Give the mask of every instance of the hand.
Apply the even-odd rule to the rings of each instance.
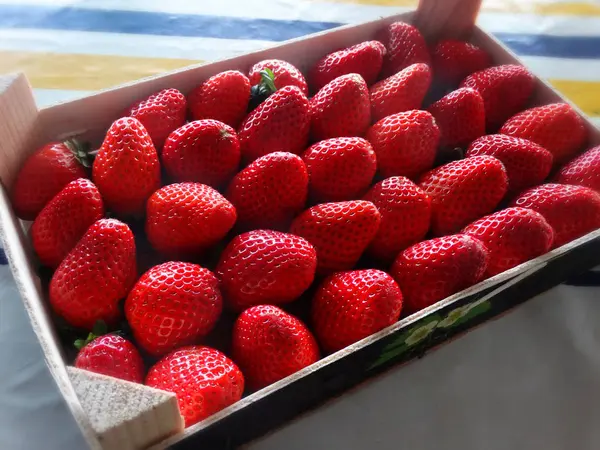
[[[425,36],[428,41],[434,41],[440,38],[467,38],[471,31],[475,23],[481,4],[482,0],[420,0],[418,9],[415,16],[415,24]]]

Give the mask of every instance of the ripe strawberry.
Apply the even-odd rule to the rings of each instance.
[[[553,158],[551,152],[529,140],[498,134],[481,137],[472,142],[466,153],[466,157],[486,155],[499,159],[505,167],[508,177],[509,184],[508,189],[510,193],[518,193],[527,188],[539,184],[547,177],[551,170]]]
[[[420,110],[412,110],[391,115],[377,122],[368,130],[367,139],[372,145],[377,157],[378,170],[383,177],[387,177],[399,175],[414,178],[432,167],[435,159],[440,133],[433,117],[429,112]]]
[[[170,88],[160,91],[141,101],[131,106],[124,115],[139,120],[150,136],[155,148],[160,152],[168,136],[175,130],[183,125],[186,119],[186,110],[187,106],[185,97],[179,90]]]
[[[432,205],[432,230],[435,235],[444,235],[454,233],[473,221],[494,210],[507,192],[508,180],[506,171],[502,163],[498,159],[488,156],[475,156],[470,158],[452,162],[437,168],[425,174],[420,180],[419,187],[425,191],[431,199]]]
[[[374,269],[368,269],[336,273],[325,279],[318,289],[313,300],[311,314],[315,332],[319,342],[327,352],[335,352],[352,344],[395,323],[399,319],[403,303],[403,296],[401,290],[391,276],[382,271]]]
[[[278,381],[318,361],[320,357],[320,353],[316,340],[305,324],[295,317],[275,306],[267,305],[258,305],[245,310],[238,318],[234,326],[232,345],[233,358],[241,367],[248,385],[252,389],[260,389]]]
[[[128,117],[123,117],[114,122],[109,129],[93,164],[93,180],[100,192],[107,207],[119,215],[142,215],[147,199],[154,191],[160,187],[160,167],[157,153],[150,137],[141,123],[136,119]]]
[[[478,220],[466,227],[462,232],[475,238],[482,242],[489,251],[489,261],[485,276],[490,277],[505,271],[548,252],[552,247],[555,232],[542,215],[530,209],[512,207],[500,211]]]
[[[239,71],[229,70],[215,75],[202,83],[188,94],[187,101],[193,120],[212,119],[222,122],[234,128],[238,126],[245,116],[250,98],[250,93],[251,87],[249,79]]]
[[[450,93],[433,104],[427,109],[433,116],[441,132],[440,145],[447,148],[460,147],[465,147],[475,139],[485,134],[485,112],[484,103],[482,98],[478,91],[470,88],[462,88]]]
[[[362,199],[372,202],[377,208],[381,216],[379,231],[368,248],[369,253],[381,260],[390,261],[401,251],[424,238],[429,229],[431,216],[431,200],[422,190],[406,177],[390,177],[374,185]]]
[[[375,174],[377,166],[376,157],[371,144],[364,139],[356,137],[342,137],[324,140],[312,145],[302,156],[307,168],[309,176],[309,190],[312,198],[320,202],[338,201],[356,199],[367,190]]]
[[[385,46],[380,41],[367,41],[329,54],[320,59],[311,70],[310,77],[312,87],[315,92],[319,90],[324,86],[340,76],[353,73],[358,74],[363,78],[367,85],[370,85],[376,81],[383,63],[383,58],[386,52]]]
[[[286,152],[274,152],[259,158],[236,175],[229,186],[226,196],[236,208],[238,216],[238,223],[242,229],[255,229],[259,228],[276,229],[286,229],[294,216],[304,208],[308,194],[308,174],[305,164],[299,156]]]
[[[335,79],[323,87],[310,101],[311,129],[312,136],[315,141],[336,137],[363,136],[370,123],[370,105],[367,85],[362,77],[356,74],[347,74]]]
[[[80,161],[85,155],[80,145],[72,141],[62,143],[54,142],[44,146],[28,157],[19,172],[12,189],[12,202],[16,215],[23,220],[33,220],[50,200],[57,194],[69,183],[79,178],[87,177],[86,170]]]
[[[492,63],[491,57],[482,49],[470,43],[456,40],[440,40],[434,47],[431,54],[434,76],[442,83],[448,86],[456,86],[466,77],[478,71],[488,68]]]
[[[228,306],[235,311],[241,311],[251,306],[261,304],[281,304],[288,303],[298,298],[311,284],[314,278],[317,262],[316,250],[307,240],[291,234],[268,230],[256,230],[239,235],[229,243],[221,255],[216,271],[221,282],[221,288]]]
[[[298,154],[305,149],[310,129],[310,120],[309,101],[297,86],[285,86],[270,96],[247,116],[241,125],[238,131],[241,147],[242,156],[246,162],[250,162],[269,153],[280,151]]]
[[[402,22],[394,22],[387,27],[383,33],[382,40],[388,51],[384,61],[383,76],[390,76],[411,65],[417,63],[422,63],[430,65],[430,56],[425,40],[417,28],[409,24]]]
[[[206,184],[214,187],[218,187],[228,182],[237,171],[240,161],[240,144],[236,132],[229,126],[221,122],[209,119],[190,122],[174,131],[166,141],[162,154],[162,160],[167,173],[176,181],[192,181]]]
[[[303,237],[313,245],[317,252],[317,272],[321,274],[350,269],[355,265],[364,251],[377,233],[380,222],[380,214],[372,202],[358,200],[342,202],[320,204],[306,210],[293,221],[290,232]]]
[[[167,185],[156,191],[150,198],[147,205],[146,230],[148,240],[155,249],[164,254],[174,256],[193,256],[199,254],[225,237],[236,221],[236,211],[233,205],[217,191],[210,187],[202,184],[186,182]]]
[[[559,247],[600,227],[600,194],[586,187],[557,184],[545,184],[529,189],[511,202],[511,206],[516,206],[532,209],[542,215],[554,230],[555,234],[554,243],[554,248]]]
[[[414,64],[383,80],[372,86],[370,90],[371,115],[373,122],[396,113],[420,108],[430,86],[431,80],[431,70],[425,63]]]
[[[70,183],[53,198],[44,208],[36,218],[31,228],[31,236],[34,249],[43,265],[53,268],[56,268],[77,243],[91,225],[104,216],[104,207],[99,191],[92,182],[84,178],[80,178]]]
[[[463,80],[459,87],[468,87],[479,91],[484,101],[487,130],[492,132],[496,130],[511,116],[523,109],[531,95],[535,84],[535,77],[525,68],[518,65],[502,65],[492,67],[473,73]]]
[[[587,139],[587,133],[583,120],[567,103],[556,103],[532,108],[512,116],[502,127],[500,133],[516,137],[524,138],[539,144],[553,154],[555,164],[560,164],[572,159],[584,145]]]
[[[576,158],[561,168],[556,177],[556,183],[586,186],[600,193],[600,146],[596,146]]]
[[[185,426],[188,427],[216,413],[241,399],[244,388],[244,378],[238,367],[220,351],[205,346],[187,346],[178,349],[162,358],[150,369],[146,378],[146,385],[158,389],[175,393],[178,400],[180,412],[184,418]]]
[[[260,84],[262,79],[261,71],[268,69],[274,74],[274,84],[276,89],[280,89],[286,86],[297,86],[305,96],[308,96],[308,87],[304,77],[300,71],[294,66],[288,62],[277,59],[262,60],[251,67],[249,74],[250,84],[253,86]]]
[[[94,223],[55,271],[50,283],[49,292],[50,302],[55,312],[66,320],[70,325],[91,330],[98,320],[102,320],[108,324],[115,324],[121,315],[118,305],[119,301],[126,296],[133,285],[137,276],[135,244],[133,234],[127,225],[114,219],[101,219]]]
[[[488,252],[483,243],[473,237],[462,234],[458,234],[436,238],[418,243],[400,253],[392,266],[391,274],[398,284],[404,295],[405,309],[408,314],[412,314],[475,284],[483,278],[488,264],[489,258]]]
[[[222,312],[222,299],[217,278],[211,271],[195,264],[183,262],[167,262],[153,267],[141,276],[127,297],[125,304],[125,315],[138,344],[151,355],[156,356],[162,355],[179,347],[197,342],[212,330]]]

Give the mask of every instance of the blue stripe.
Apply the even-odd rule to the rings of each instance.
[[[1,247],[0,249],[0,265],[7,265],[8,263],[8,261],[5,254],[4,250]]]
[[[495,36],[516,53],[521,55],[536,56],[543,56],[561,58],[594,59],[600,58],[600,36],[587,37],[579,36],[555,36],[539,34],[523,34],[495,33]]]

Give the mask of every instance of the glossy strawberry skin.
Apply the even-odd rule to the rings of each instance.
[[[250,97],[251,84],[248,78],[239,71],[230,70],[215,75],[204,82],[193,90],[188,94],[187,101],[193,120],[211,119],[220,121],[234,128],[238,126],[245,117]]]
[[[411,65],[417,63],[423,63],[431,66],[430,54],[425,40],[417,28],[409,24],[402,22],[394,22],[387,27],[382,36],[382,41],[385,45],[388,51],[384,60],[383,75],[390,76]]]
[[[145,372],[144,364],[140,354],[133,344],[119,335],[111,334],[98,337],[81,349],[76,357],[74,365],[78,368],[136,383],[143,383]]]
[[[399,319],[403,303],[403,296],[401,290],[391,276],[382,271],[374,269],[368,269],[336,273],[325,279],[318,289],[313,300],[311,314],[315,333],[319,342],[326,352],[335,352],[395,323]]]
[[[70,325],[90,330],[99,319],[110,325],[116,323],[121,315],[118,305],[119,301],[125,297],[133,285],[137,276],[136,251],[133,234],[127,225],[114,219],[101,219],[93,224],[56,270],[50,283],[49,294],[50,302],[55,312],[66,320]]]
[[[408,314],[412,314],[475,284],[483,278],[489,261],[489,254],[482,242],[470,236],[458,234],[436,238],[418,243],[400,253],[396,259],[391,269],[391,275],[397,282],[404,295],[405,309]]]
[[[184,418],[185,426],[188,427],[216,413],[241,399],[244,388],[244,378],[242,373],[236,365],[220,351],[205,346],[188,346],[180,348],[165,356],[149,369],[146,379],[145,384],[150,387],[175,393],[178,400],[180,412]]]
[[[556,182],[562,184],[568,184],[588,187],[600,193],[600,145],[588,150],[561,168],[556,177]]]
[[[488,156],[475,156],[443,165],[425,174],[420,180],[419,187],[431,197],[432,207],[432,222],[431,227],[434,234],[438,236],[457,232],[471,222],[494,210],[507,192],[508,180],[505,168],[498,159]]]
[[[104,207],[99,191],[92,182],[84,178],[80,178],[70,183],[55,196],[44,208],[36,218],[31,228],[31,236],[34,249],[41,263],[55,269],[77,243],[91,225],[104,216]]]
[[[435,45],[431,52],[432,66],[436,79],[445,84],[451,86],[456,86],[465,78],[475,72],[488,68],[492,63],[491,57],[482,49],[470,43],[456,40],[442,40]]]
[[[302,158],[306,165],[309,176],[309,190],[311,198],[319,202],[327,202],[349,200],[359,198],[369,187],[377,168],[376,156],[370,143],[364,139],[356,137],[343,137],[324,140],[313,145],[303,153]]]
[[[260,389],[278,381],[318,361],[320,356],[319,347],[314,337],[305,324],[295,317],[275,306],[267,305],[258,305],[245,310],[238,318],[234,326],[232,344],[233,359],[238,363],[244,374],[248,386],[255,390]]]
[[[235,311],[241,311],[251,306],[262,304],[278,305],[288,303],[298,298],[311,284],[314,278],[317,262],[316,250],[306,239],[291,234],[268,230],[257,230],[238,235],[229,243],[221,255],[216,271],[221,282],[221,288],[229,308]]]
[[[297,86],[305,96],[308,96],[308,87],[305,79],[301,72],[294,66],[290,63],[279,59],[270,59],[261,61],[252,66],[249,73],[250,84],[253,86],[259,84],[261,81],[261,76],[260,72],[265,69],[270,69],[274,75],[274,81],[276,89],[280,89],[286,86]]]

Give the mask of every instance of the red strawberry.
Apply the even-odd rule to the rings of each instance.
[[[348,74],[335,79],[323,87],[310,101],[311,131],[314,141],[322,140],[335,137],[363,136],[370,123],[370,105],[367,85],[362,77],[356,74]]]
[[[232,346],[233,358],[240,366],[244,373],[248,386],[252,389],[260,389],[278,381],[318,361],[320,357],[319,349],[316,340],[305,324],[295,317],[275,306],[265,305],[258,305],[245,310],[238,318],[234,326]]]
[[[191,122],[176,130],[170,135],[165,144],[162,154],[162,160],[168,174],[177,181],[193,181],[217,187],[227,183],[237,171],[240,161],[240,144],[236,132],[226,124],[215,120],[201,120]]]
[[[197,342],[212,330],[222,312],[222,299],[217,278],[211,271],[195,264],[183,262],[167,262],[153,267],[141,276],[127,297],[125,304],[125,315],[138,344],[150,354],[154,356],[162,355],[179,347]]]
[[[260,83],[262,79],[261,71],[268,69],[273,73],[275,88],[280,89],[286,86],[297,86],[306,97],[308,94],[308,87],[304,77],[300,71],[294,66],[288,62],[277,59],[262,60],[251,67],[249,74],[250,84],[254,86]]]
[[[383,63],[383,58],[386,52],[385,46],[380,41],[367,41],[329,54],[320,59],[315,65],[311,71],[310,78],[314,92],[319,90],[324,86],[340,76],[353,73],[358,74],[364,79],[367,85],[370,85],[376,81]]]
[[[570,162],[560,169],[556,177],[556,182],[563,184],[579,185],[588,187],[600,193],[600,145],[587,151]]]
[[[99,191],[92,182],[84,178],[80,178],[70,183],[53,198],[44,208],[36,218],[31,228],[31,234],[33,246],[42,264],[55,269],[77,243],[91,225],[104,216],[104,207]]]
[[[452,162],[437,168],[425,174],[421,179],[419,185],[429,196],[432,202],[432,230],[435,235],[441,235],[450,234],[458,231],[469,223],[494,210],[507,192],[508,180],[504,166],[498,159],[488,156],[476,156],[469,158]]]
[[[470,236],[461,234],[436,238],[418,243],[400,253],[392,266],[391,274],[398,283],[404,295],[405,309],[408,313],[412,314],[475,284],[483,278],[489,259],[488,251],[480,241]]]
[[[529,140],[499,134],[483,136],[471,143],[466,153],[466,157],[485,155],[492,156],[500,160],[505,167],[509,182],[509,192],[517,193],[532,186],[540,184],[549,174],[552,166],[553,157],[551,153],[539,145]]]
[[[236,311],[241,311],[250,306],[261,304],[281,304],[288,303],[298,298],[311,284],[314,278],[317,262],[316,251],[308,241],[298,236],[271,230],[256,230],[239,235],[230,242],[222,253],[216,271],[219,276],[223,293],[229,307]]]
[[[127,225],[114,219],[101,219],[94,223],[58,267],[51,280],[49,290],[50,302],[55,312],[61,316],[72,326],[91,329],[98,320],[102,320],[108,324],[115,324],[121,316],[118,304],[121,299],[125,297],[133,285],[137,276],[135,244],[133,234]]]
[[[210,187],[202,184],[189,182],[167,185],[156,191],[150,198],[147,205],[146,230],[148,239],[154,248],[163,254],[174,255],[192,256],[202,252],[225,237],[236,221],[236,211],[233,205],[217,191]]]
[[[308,174],[305,164],[299,156],[285,152],[275,152],[266,155],[256,160],[236,175],[232,181],[227,191],[226,196],[236,208],[241,229],[250,229],[265,228],[272,229],[284,229],[288,227],[293,217],[303,209],[306,202],[308,190]]]
[[[384,62],[383,73],[384,76],[390,76],[411,65],[417,63],[422,63],[430,65],[430,56],[425,40],[417,28],[409,24],[402,22],[394,22],[388,26],[383,33],[382,40],[388,51]]]
[[[456,40],[442,40],[437,43],[433,49],[431,54],[434,76],[441,82],[450,86],[456,86],[466,77],[478,71],[488,68],[492,63],[491,57],[482,49],[470,43]]]
[[[295,86],[285,86],[270,96],[247,116],[238,131],[241,147],[242,157],[249,162],[272,152],[283,151],[298,154],[305,149],[310,129],[310,116],[308,100],[299,88]]]
[[[514,207],[502,210],[478,220],[466,227],[462,232],[475,238],[482,242],[489,251],[489,261],[486,274],[489,277],[505,271],[548,252],[552,247],[555,232],[542,215],[530,209]]]
[[[238,126],[245,116],[250,98],[251,85],[249,79],[239,71],[230,70],[215,75],[204,82],[193,90],[188,95],[187,100],[193,120],[212,119],[217,120],[226,124],[234,128]]]
[[[429,230],[431,215],[431,200],[422,190],[406,177],[390,177],[374,185],[362,199],[372,202],[377,208],[381,216],[381,221],[378,233],[371,243],[368,251],[377,258],[386,261],[392,260],[398,253],[413,244],[423,239]]]
[[[292,224],[290,232],[303,237],[313,245],[317,252],[317,273],[325,274],[330,272],[351,269],[357,262],[364,251],[375,236],[378,230],[380,222],[380,214],[372,202],[358,200],[352,201],[320,204],[308,209],[298,216]]]
[[[468,87],[479,91],[484,101],[486,121],[488,131],[495,131],[510,117],[521,110],[525,106],[533,91],[535,84],[535,77],[525,68],[518,65],[501,65],[492,67],[473,73],[463,80],[459,87]]]
[[[375,154],[370,143],[364,139],[356,137],[342,137],[329,139],[316,143],[306,150],[302,156],[307,168],[309,176],[309,189],[312,198],[320,202],[337,201],[355,199],[364,193],[369,186],[375,174],[377,166]]]
[[[124,115],[139,120],[150,136],[155,148],[160,151],[170,133],[184,124],[186,119],[186,110],[187,106],[185,97],[179,90],[170,88],[160,91],[152,95],[146,99],[131,106]]]
[[[420,110],[412,110],[391,115],[375,123],[368,131],[367,138],[371,143],[376,154],[379,172],[384,177],[400,175],[412,178],[419,175],[432,167],[435,159],[440,133],[433,117],[429,112]]]
[[[425,63],[414,64],[387,78],[373,85],[370,90],[370,99],[372,120],[376,121],[396,113],[420,108],[424,98],[430,86],[431,80],[431,70]]]
[[[12,204],[18,217],[24,220],[33,220],[49,201],[69,183],[79,178],[85,178],[87,175],[84,167],[79,160],[83,155],[83,151],[77,143],[70,141],[62,143],[54,142],[44,146],[28,157],[19,172],[12,189]]]
[[[450,93],[430,106],[428,110],[434,117],[441,133],[440,145],[443,147],[465,147],[475,139],[485,134],[485,112],[484,103],[482,98],[478,91],[470,88],[462,88]]]
[[[178,349],[162,358],[150,369],[146,378],[146,385],[158,389],[175,393],[177,397],[180,411],[184,419],[186,428],[216,413],[241,399],[244,388],[244,378],[238,367],[220,351],[205,346],[186,346]]]
[[[554,248],[559,247],[600,227],[600,194],[586,187],[557,184],[546,184],[528,190],[512,201],[510,206],[518,206],[524,208],[529,208],[541,214],[555,231]]]
[[[160,187],[160,167],[157,153],[150,137],[141,123],[134,118],[124,117],[114,122],[109,129],[93,164],[93,180],[99,190],[108,209],[122,215],[142,215],[147,199],[154,191]]]
[[[329,352],[335,352],[352,344],[395,323],[399,319],[403,303],[403,296],[401,290],[391,276],[382,271],[374,269],[366,269],[336,273],[325,279],[318,289],[313,300],[311,316],[317,338],[324,349]]]
[[[584,146],[587,139],[587,133],[583,119],[566,103],[555,103],[529,109],[513,116],[500,128],[500,133],[533,141],[548,150],[553,155],[555,164],[561,164],[572,158]]]

